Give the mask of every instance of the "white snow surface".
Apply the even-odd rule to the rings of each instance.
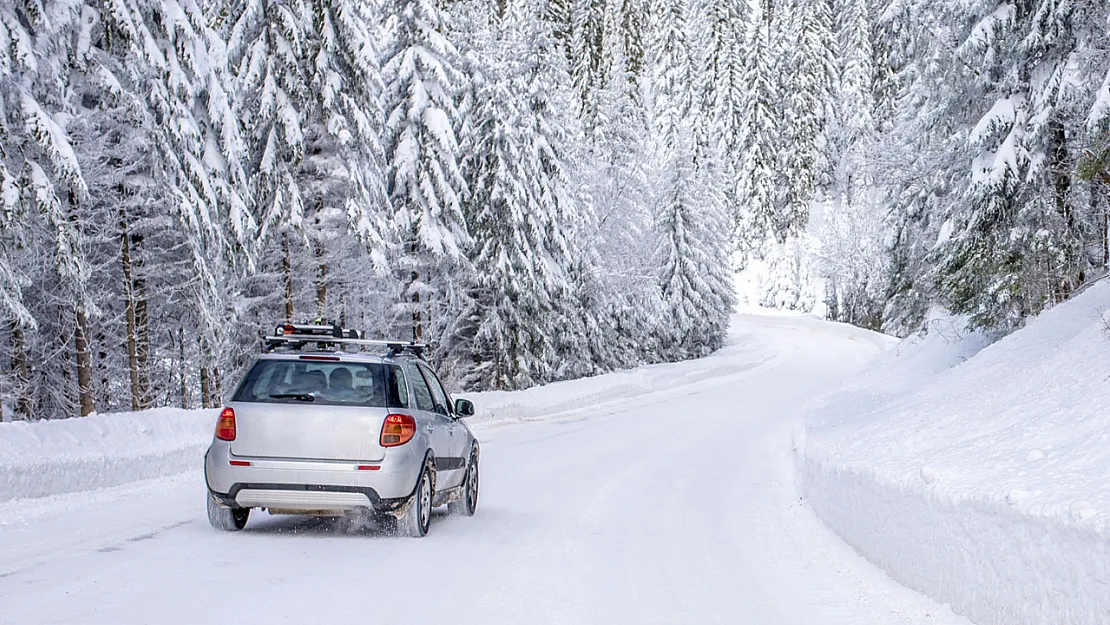
[[[892,581],[827,530],[801,500],[790,436],[802,403],[832,388],[883,353],[885,337],[804,317],[735,317],[731,343],[712,357],[692,362],[657,366],[524,391],[475,396],[481,415],[472,422],[483,445],[482,491],[478,514],[468,519],[437,513],[427,539],[389,537],[342,521],[253,514],[245,532],[231,534],[215,531],[206,524],[200,452],[189,472],[110,488],[0,502],[0,623],[169,624],[233,620],[239,624],[379,622],[478,624],[518,623],[711,624],[969,625],[935,602]],[[121,430],[144,423],[144,415],[114,417],[120,442],[139,438]],[[165,419],[211,423],[212,414],[163,414]],[[64,449],[59,432],[75,421],[52,425],[53,448]]]
[[[1104,624],[1110,621],[1110,442],[1110,335],[1103,317],[1110,309],[1110,284],[1103,282],[1032,320],[1027,327],[990,346],[984,336],[955,333],[959,321],[926,335],[903,343],[838,391],[807,407],[796,435],[807,501],[831,529],[898,581],[942,601],[980,625]]]
[[[135,481],[177,474],[197,468],[197,456],[202,454],[211,438],[216,418],[216,411],[192,411],[168,408],[162,408],[144,412],[95,415],[82,418],[49,421],[0,423],[0,502],[20,498],[31,498],[115,486]]]

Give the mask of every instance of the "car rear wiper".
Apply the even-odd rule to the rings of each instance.
[[[278,394],[272,394],[268,396],[273,399],[293,399],[306,402],[315,402],[315,396],[308,393],[280,393]]]

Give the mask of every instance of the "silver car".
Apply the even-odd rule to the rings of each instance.
[[[272,514],[302,514],[324,516],[368,514],[398,532],[418,537],[427,534],[432,507],[447,505],[452,513],[473,516],[478,502],[480,446],[463,419],[474,414],[473,404],[465,399],[452,400],[425,359],[421,344],[363,340],[358,333],[326,325],[288,325],[265,339],[265,353],[253,364],[219,417],[213,441],[205,455],[205,474],[209,492],[207,510],[211,526],[228,532],[244,528],[251,509],[266,509]]]

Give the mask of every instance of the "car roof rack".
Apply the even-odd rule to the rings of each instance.
[[[263,337],[262,353],[270,353],[279,349],[299,351],[309,345],[315,344],[316,351],[324,351],[346,346],[371,347],[386,347],[390,355],[410,353],[423,359],[427,348],[426,344],[409,341],[368,339],[364,338],[364,333],[357,330],[343,328],[337,323],[328,323],[321,320],[317,320],[311,323],[288,323],[277,325],[273,335]]]

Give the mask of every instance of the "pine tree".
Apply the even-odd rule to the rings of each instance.
[[[842,64],[838,107],[843,134],[848,145],[857,145],[867,140],[874,130],[874,54],[872,44],[872,20],[870,12],[870,0],[838,0],[838,26]]]
[[[959,56],[955,39],[937,38],[928,25],[951,19],[950,7],[940,3],[915,2],[896,11],[893,4],[886,19],[902,24],[898,38],[887,47],[901,51],[903,68],[899,77],[903,85],[890,127],[873,153],[887,155],[880,161],[866,163],[868,169],[877,169],[874,179],[883,181],[879,197],[881,205],[888,207],[888,272],[883,290],[884,330],[901,336],[921,328],[932,305],[939,300],[935,287],[933,250],[948,219],[951,199],[959,195],[966,171],[964,165],[970,158],[964,138],[964,127],[974,123],[977,116],[972,109],[974,72]],[[829,144],[841,144],[836,128]]]
[[[740,176],[743,152],[742,141],[745,120],[744,111],[746,93],[744,59],[744,22],[747,15],[747,5],[741,0],[729,0],[722,2],[709,2],[705,17],[710,21],[709,40],[704,46],[706,59],[704,65],[709,68],[701,94],[702,109],[701,118],[704,122],[699,132],[699,143],[711,144],[720,162],[724,179],[735,182]],[[740,210],[734,182],[724,189],[726,204],[733,215]]]
[[[87,187],[69,139],[52,114],[66,110],[65,85],[70,53],[65,35],[78,24],[80,6],[63,6],[49,16],[44,13],[44,7],[37,2],[17,2],[0,9],[0,34],[6,43],[0,53],[0,107],[3,143],[0,158],[3,209],[0,213],[0,274],[6,278],[0,282],[0,301],[20,325],[34,327],[37,322],[22,302],[21,286],[27,283],[27,276],[20,276],[13,257],[27,241],[28,226],[34,218],[45,219],[56,255],[55,268],[62,276],[80,283],[82,274],[80,247],[81,234],[74,229],[67,215],[68,206],[83,199]]]
[[[682,124],[664,174],[660,211],[657,226],[663,240],[659,255],[661,263],[660,283],[662,296],[667,312],[667,328],[669,355],[672,359],[704,356],[722,347],[734,301],[729,271],[727,222],[721,205],[714,201],[698,178],[694,155],[695,147],[689,124]]]
[[[776,231],[796,236],[804,232],[809,220],[810,205],[815,199],[819,182],[826,181],[829,173],[825,145],[825,131],[831,112],[837,77],[836,60],[837,53],[831,26],[831,7],[828,0],[804,1],[791,5],[789,26],[792,36],[789,59],[782,59],[788,70],[784,94],[782,172],[778,182],[783,196],[777,211]]]
[[[816,301],[813,290],[814,278],[811,264],[814,257],[813,252],[807,248],[807,239],[802,237],[791,237],[783,243],[770,246],[766,257],[767,271],[761,276],[763,283],[759,285],[760,305],[767,308],[808,312],[814,308]]]
[[[981,68],[976,81],[985,113],[970,131],[969,142],[977,151],[965,195],[965,209],[953,213],[953,235],[938,251],[938,285],[948,304],[956,311],[970,314],[973,325],[1007,330],[1019,326],[1027,316],[1065,298],[1084,281],[1090,262],[1083,251],[1084,228],[1079,218],[1087,199],[1077,193],[1071,177],[1075,160],[1065,127],[1077,125],[1083,114],[1068,101],[1074,90],[1067,59],[1074,44],[1071,5],[1047,1],[1034,4],[983,6],[974,29],[961,48],[970,63]]]
[[[404,285],[401,294],[401,311],[410,319],[414,340],[422,340],[428,317],[428,300],[434,296],[435,280],[442,279],[445,263],[461,257],[459,248],[469,240],[461,207],[464,185],[459,169],[456,130],[459,126],[455,97],[464,79],[457,66],[458,52],[448,38],[444,15],[432,0],[393,0],[392,9],[396,22],[384,63],[385,87],[383,98],[386,121],[385,130],[386,188],[389,202],[379,226],[383,240],[392,242],[394,258],[393,265]]]
[[[661,150],[668,150],[677,144],[680,126],[688,121],[694,110],[694,100],[696,87],[692,65],[694,61],[692,45],[689,39],[689,20],[690,8],[687,0],[659,0],[655,8],[655,18],[657,22],[654,45],[654,92],[655,96],[653,122],[654,136]]]
[[[695,84],[692,64],[697,55],[691,41],[690,8],[685,0],[663,0],[657,10],[658,28],[655,49],[655,118],[653,123],[657,137],[656,157],[661,177],[656,199],[656,228],[661,240],[658,256],[660,267],[660,289],[667,321],[665,347],[669,357],[682,358],[702,356],[720,347],[723,342],[733,302],[729,274],[727,229],[723,227],[723,205],[717,192],[715,150],[701,151],[695,137],[695,129],[701,126],[700,108],[695,106]]]
[[[775,199],[777,188],[778,147],[777,142],[780,123],[777,110],[778,90],[773,73],[774,63],[771,36],[771,6],[764,0],[753,0],[749,7],[749,17],[744,49],[745,82],[749,87],[744,104],[745,124],[740,145],[743,151],[737,195],[740,203],[740,213],[734,216],[738,244],[742,252],[759,254],[770,237],[775,235]]]
[[[611,40],[609,72],[601,95],[597,128],[590,138],[587,165],[581,169],[588,177],[588,193],[596,210],[600,294],[594,298],[598,307],[606,310],[599,323],[598,341],[606,341],[611,344],[597,346],[595,359],[605,367],[630,367],[644,361],[655,362],[664,357],[659,339],[662,313],[660,290],[654,268],[643,260],[653,257],[658,247],[655,231],[649,170],[651,164],[650,125],[639,86],[639,80],[626,56],[623,39]],[[609,23],[619,23],[623,14],[611,10]],[[585,228],[581,237],[592,236]]]
[[[647,62],[647,46],[646,35],[648,27],[648,0],[620,0],[618,10],[616,1],[610,4],[609,17],[606,29],[610,43],[606,46],[610,51],[617,47],[612,41],[618,31],[620,40],[619,46],[623,53],[627,70],[638,85],[644,75]],[[616,16],[613,15],[616,8]]]
[[[568,62],[573,61],[574,56],[573,40],[572,36],[574,31],[574,12],[575,0],[546,0],[545,5],[538,7],[541,18],[550,25],[552,36],[563,52]]]
[[[494,25],[481,75],[474,78],[475,108],[471,111],[465,148],[468,158],[464,168],[470,193],[465,205],[472,242],[467,251],[474,270],[462,350],[473,368],[465,383],[470,388],[514,389],[548,381],[576,371],[574,350],[584,336],[582,319],[595,313],[579,306],[568,277],[577,256],[571,254],[570,240],[579,218],[565,169],[566,121],[556,112],[563,109],[550,88],[559,82],[560,55],[540,23],[525,21],[523,2],[510,4]]]
[[[571,76],[578,95],[578,116],[588,136],[596,124],[599,91],[604,88],[604,80],[608,71],[606,50],[608,42],[615,33],[606,31],[607,4],[605,0],[574,0],[572,16],[573,28],[571,34]]]

